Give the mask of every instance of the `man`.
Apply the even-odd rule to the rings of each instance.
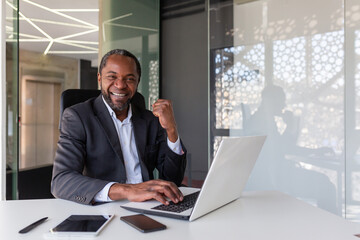
[[[59,142],[55,157],[51,190],[55,197],[86,204],[124,199],[132,201],[143,201],[151,199],[155,199],[164,204],[169,204],[167,198],[175,202],[183,201],[183,196],[177,187],[181,184],[184,174],[186,163],[186,152],[179,139],[171,103],[169,100],[159,99],[153,106],[153,112],[144,109],[132,104],[131,100],[135,94],[141,77],[141,68],[137,58],[126,50],[115,49],[105,54],[99,66],[98,81],[101,87],[101,96],[65,109],[62,120]],[[157,167],[161,180],[153,180],[153,171]]]

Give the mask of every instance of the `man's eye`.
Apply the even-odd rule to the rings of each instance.
[[[126,80],[129,82],[135,82],[136,81],[135,78],[127,78]]]
[[[110,76],[106,76],[107,79],[112,80],[116,79],[116,76],[112,75],[108,75]]]

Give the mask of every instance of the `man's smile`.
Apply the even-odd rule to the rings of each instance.
[[[120,93],[110,92],[110,94],[118,97],[124,97],[128,95],[124,93]]]
[[[119,101],[127,99],[130,95],[131,97],[131,94],[126,92],[124,93],[125,92],[118,93],[120,92],[115,92],[109,91],[110,95],[109,93],[109,97],[111,97],[114,101],[121,100]]]

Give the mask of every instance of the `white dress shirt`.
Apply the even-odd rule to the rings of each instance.
[[[132,114],[131,104],[128,111],[128,116],[122,121],[116,118],[116,114],[110,107],[103,98],[103,102],[104,102],[110,114],[115,126],[119,139],[122,151],[126,173],[126,184],[133,184],[140,183],[143,181],[142,178],[141,170],[135,141],[133,127],[131,120]],[[95,195],[94,200],[96,202],[101,202],[112,201],[108,196],[109,188],[116,182],[110,182],[100,191]],[[181,144],[178,137],[177,142],[173,143],[167,138],[167,143],[170,149],[175,153],[179,154],[179,155],[183,154]]]

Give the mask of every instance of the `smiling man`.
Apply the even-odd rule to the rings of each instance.
[[[55,157],[51,189],[54,196],[86,204],[124,199],[132,201],[142,201],[154,199],[168,205],[168,198],[175,202],[183,201],[183,197],[178,188],[183,178],[186,164],[186,151],[179,138],[171,102],[164,99],[160,99],[154,103],[152,112],[144,109],[131,102],[136,93],[141,75],[141,67],[136,57],[126,50],[116,49],[104,55],[99,66],[98,81],[101,88],[101,95],[97,97],[65,109],[62,120],[57,152]],[[155,167],[159,172],[160,180],[153,180],[153,171]]]

